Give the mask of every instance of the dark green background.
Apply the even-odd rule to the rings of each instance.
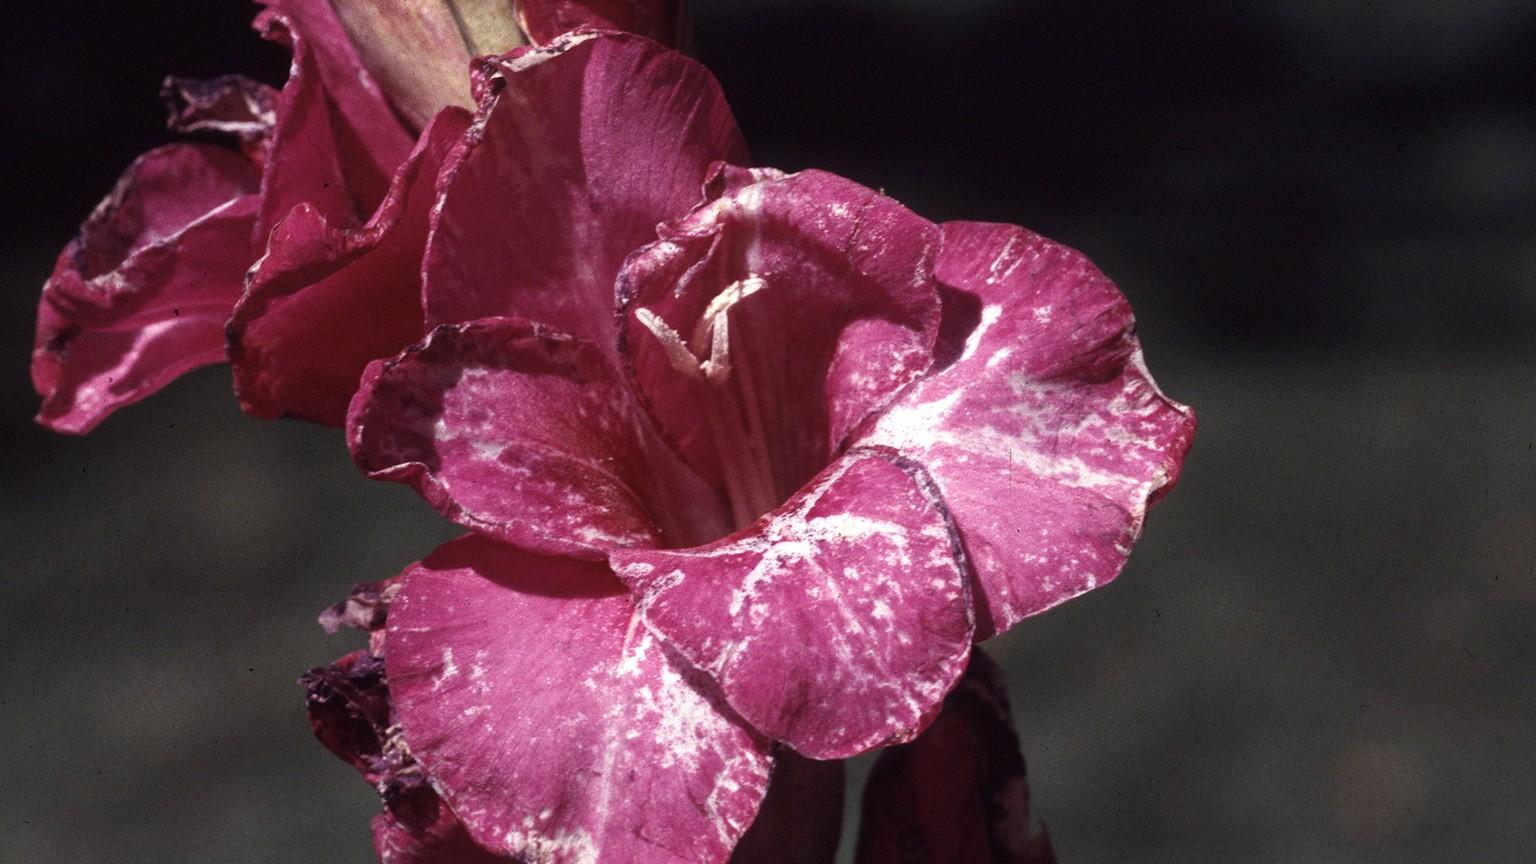
[[[1016,221],[1084,250],[1119,282],[1139,312],[1150,365],[1167,393],[1198,408],[1202,427],[1182,485],[1157,509],[1123,578],[988,645],[1007,667],[1038,803],[1064,862],[1528,861],[1536,844],[1536,146],[1536,8],[1519,2],[1165,2],[1128,9],[1064,2],[697,2],[697,51],[722,79],[762,164],[829,168],[885,190],[928,217]],[[246,4],[181,1],[150,4],[51,4],[44,13],[10,9],[3,33],[4,162],[0,450],[0,862],[365,862],[372,791],[309,738],[294,677],[354,644],[319,632],[312,615],[356,581],[386,577],[454,532],[405,489],[362,480],[334,430],[241,417],[221,366],[195,374],[77,441],[29,425],[35,402],[25,377],[33,304],[57,250],[133,155],[166,139],[155,94],[161,74],[251,73],[280,82],[287,60],[248,32]]]

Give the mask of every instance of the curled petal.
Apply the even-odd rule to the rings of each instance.
[[[841,758],[914,737],[927,723],[964,668],[971,641],[970,600],[953,530],[920,472],[879,452],[856,452],[839,461],[788,502],[745,531],[704,547],[676,550],[618,550],[610,555],[615,571],[635,595],[647,623],[675,650],[718,683],[729,704],[759,732],[815,759]]]
[[[319,209],[306,203],[296,207],[272,230],[266,253],[250,273],[246,290],[228,323],[228,340],[236,391],[246,412],[262,417],[290,416],[340,426],[362,370],[369,361],[396,353],[423,336],[419,267],[438,172],[451,147],[460,140],[469,120],[467,112],[449,108],[436,118],[397,172],[386,198],[365,226],[333,225]]]
[[[744,146],[716,81],[701,65],[646,39],[628,34],[567,34],[543,49],[521,49],[481,70],[487,92],[468,144],[448,166],[424,264],[428,324],[455,323],[489,316],[516,315],[591,341],[612,357],[614,341],[614,278],[625,256],[654,237],[656,225],[696,204],[704,175],[714,159],[744,159]]]
[[[822,171],[795,174],[725,167],[712,176],[706,203],[662,229],[664,238],[634,254],[619,278],[625,313],[621,338],[638,386],[665,434],[692,467],[730,493],[743,524],[781,502],[829,462],[850,429],[930,366],[941,314],[932,268],[939,229],[878,192]]]
[[[151,394],[185,371],[223,358],[222,325],[239,293],[243,273],[254,257],[249,237],[256,214],[257,169],[239,153],[210,145],[178,144],[151,151],[132,163],[114,190],[85,222],[78,237],[61,254],[42,295],[32,365],[33,384],[44,400],[37,420],[55,431],[84,433],[116,409]]]
[[[476,841],[497,852],[543,862],[722,862],[750,822],[764,794],[770,766],[765,744],[720,710],[639,622],[630,598],[602,564],[537,556],[471,536],[448,544],[406,574],[388,622],[387,666],[398,715],[411,750]]]
[[[946,864],[950,862],[986,862],[998,864],[1054,864],[1055,859],[1044,829],[1033,826],[1025,767],[999,669],[980,650],[974,652],[964,678],[946,699],[940,716],[913,743],[882,752],[866,783],[856,860],[858,864]]]
[[[349,441],[356,463],[372,477],[412,484],[438,510],[459,523],[507,541],[545,552],[599,559],[609,547],[661,544],[669,521],[686,525],[686,518],[666,519],[648,505],[649,495],[668,472],[667,454],[647,432],[641,411],[596,347],[513,318],[439,327],[424,342],[393,360],[369,366],[349,415]],[[710,502],[706,489],[701,496],[677,496],[672,500]]]
[[[518,22],[533,44],[544,45],[565,32],[582,28],[626,31],[646,36],[664,44],[677,45],[682,37],[683,0],[516,0],[515,5]]]
[[[411,150],[414,136],[390,107],[379,85],[364,67],[330,3],[301,0],[264,0],[266,7],[254,24],[263,37],[290,47],[294,53],[289,77],[279,96],[276,119],[262,179],[262,205],[255,239],[262,244],[274,225],[299,204],[308,203],[334,227],[360,225],[381,203],[392,175]]]
[[[1194,432],[1193,412],[1161,394],[1145,368],[1128,303],[1111,282],[1078,253],[1015,226],[949,222],[938,264],[939,278],[957,290],[945,299],[949,308],[974,312],[974,323],[962,328],[952,363],[914,386],[857,441],[889,446],[922,464],[934,479],[958,525],[975,572],[979,638],[987,638],[1019,621],[1116,577],[1141,529],[1147,505],[1174,483]]]

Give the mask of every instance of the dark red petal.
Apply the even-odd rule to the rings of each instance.
[[[420,295],[420,263],[437,174],[450,149],[460,140],[470,120],[467,112],[449,108],[437,117],[396,174],[386,198],[365,226],[333,225],[316,209],[306,204],[295,207],[272,231],[266,253],[250,274],[247,289],[229,321],[228,338],[236,391],[246,411],[260,417],[290,416],[338,426],[345,421],[346,408],[368,361],[393,354],[421,338],[424,332]]]
[[[964,667],[972,636],[970,600],[953,530],[919,473],[878,453],[856,452],[840,460],[783,506],[744,531],[707,546],[676,550],[619,550],[610,555],[616,572],[633,591],[647,624],[686,659],[716,680],[732,707],[760,732],[812,758],[843,758],[882,745],[909,740],[927,724]]]
[[[256,212],[256,168],[237,152],[209,145],[180,143],[151,151],[135,161],[60,256],[42,295],[32,365],[33,384],[44,400],[37,421],[57,431],[84,433],[117,408],[151,394],[185,371],[223,358],[222,324],[238,296],[244,272],[255,256],[249,239]]]
[[[938,276],[958,290],[945,301],[954,310],[969,304],[975,318],[952,364],[916,385],[858,441],[890,446],[921,463],[934,479],[958,525],[977,577],[978,638],[987,638],[1019,621],[1116,577],[1141,529],[1147,505],[1175,481],[1194,432],[1193,412],[1161,394],[1145,368],[1128,303],[1113,284],[1078,253],[1015,226],[946,223]]]
[[[439,512],[468,527],[537,551],[599,559],[609,547],[659,544],[671,523],[697,530],[686,517],[668,518],[669,513],[649,506],[667,475],[686,481],[681,470],[668,472],[668,454],[646,430],[644,415],[595,347],[515,319],[499,318],[437,328],[425,341],[393,360],[369,365],[350,413],[348,438],[356,464],[374,478],[412,484]],[[669,497],[683,505],[711,501],[707,489],[701,495],[681,490]]]
[[[823,761],[807,759],[787,749],[777,751],[769,789],[755,820],[737,845],[729,861],[734,864],[833,864],[839,846],[844,805],[845,770],[843,761]]]
[[[387,665],[397,713],[409,747],[476,841],[497,852],[544,862],[717,862],[723,860],[752,819],[768,782],[767,746],[726,714],[722,714],[641,623],[628,596],[603,564],[540,557],[476,536],[449,543],[408,572],[389,613]]]
[[[701,65],[646,39],[628,34],[579,33],[562,37],[544,49],[521,49],[496,62],[485,88],[495,93],[483,104],[469,145],[449,167],[425,260],[425,291],[429,324],[454,323],[487,316],[516,315],[591,341],[612,357],[614,338],[614,278],[625,256],[654,237],[656,225],[695,204],[708,166],[716,159],[744,159],[745,149],[717,83]]]
[[[743,510],[748,521],[785,499],[828,463],[851,428],[929,367],[941,314],[932,268],[940,236],[937,228],[881,194],[819,170],[787,175],[772,170],[724,168],[711,182],[708,202],[663,229],[664,239],[634,254],[619,278],[625,302],[623,343],[640,388],[660,426],[691,466],[725,490],[748,482],[771,491]],[[704,361],[726,361],[729,371],[718,381],[699,371]],[[716,357],[724,328],[728,350]]]
[[[516,0],[515,5],[519,24],[534,44],[542,45],[568,31],[582,28],[627,31],[646,36],[664,44],[677,45],[682,35],[683,0]]]
[[[978,649],[958,687],[945,699],[943,711],[929,728],[912,743],[885,751],[876,761],[866,785],[856,861],[860,864],[1054,864],[1055,858],[1043,829],[1037,829],[1032,822],[1025,766],[999,669]]]
[[[360,224],[378,206],[398,165],[408,156],[414,137],[388,104],[377,83],[366,70],[329,3],[304,0],[267,0],[254,25],[265,38],[291,47],[294,56],[290,76],[279,97],[276,120],[262,182],[262,206],[256,234],[257,243],[263,244],[272,227],[297,205],[307,202],[334,227]]]

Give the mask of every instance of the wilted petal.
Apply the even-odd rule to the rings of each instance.
[[[827,464],[850,429],[930,365],[941,309],[931,268],[940,237],[937,228],[879,193],[822,171],[794,174],[727,167],[713,175],[706,204],[663,228],[663,239],[634,254],[619,277],[625,311],[623,344],[640,389],[661,428],[691,466],[730,494],[741,524],[779,504]]]
[[[410,152],[414,137],[391,108],[374,78],[367,72],[329,2],[302,0],[265,0],[266,7],[254,24],[265,38],[290,47],[294,55],[289,78],[279,97],[276,122],[262,181],[262,206],[256,237],[262,243],[273,226],[295,206],[306,202],[336,227],[360,225],[382,201],[394,172]]]
[[[320,210],[305,203],[294,208],[273,230],[264,256],[250,274],[247,289],[228,323],[229,350],[237,393],[245,410],[259,417],[291,416],[336,426],[344,423],[346,407],[369,360],[394,354],[423,336],[420,266],[437,174],[450,149],[462,136],[470,121],[467,112],[450,108],[437,117],[397,173],[383,203],[363,228],[331,224]]]
[[[411,750],[477,841],[494,850],[543,862],[711,862],[723,860],[753,817],[767,785],[769,762],[765,744],[713,705],[640,622],[628,595],[602,564],[537,556],[471,536],[445,545],[409,572],[389,614],[387,664],[398,717]]]
[[[262,158],[263,144],[274,126],[278,90],[240,75],[229,74],[206,80],[168,76],[162,84],[161,96],[169,111],[168,126],[174,131],[182,133],[216,133],[234,136],[240,141],[248,156]]]
[[[677,45],[682,35],[683,0],[515,0],[518,22],[533,43],[543,45],[567,31],[583,28],[628,31],[646,36],[664,44]]]
[[[860,864],[1054,864],[1054,856],[1044,830],[1035,828],[1030,812],[1026,772],[1000,672],[994,663],[977,650],[960,684],[945,700],[943,711],[929,728],[912,743],[882,752],[866,783],[856,861]]]
[[[689,661],[717,681],[732,707],[760,732],[814,758],[843,758],[877,746],[909,740],[925,726],[965,665],[972,634],[969,597],[955,534],[921,474],[878,453],[858,452],[845,457],[779,509],[745,531],[704,547],[676,550],[621,550],[611,554],[614,570],[635,594],[647,624]]]
[[[359,650],[326,667],[313,669],[299,680],[307,692],[307,706],[312,728],[317,738],[338,757],[357,768],[380,795],[386,807],[373,821],[374,844],[383,864],[485,864],[508,860],[484,850],[472,841],[450,809],[442,803],[423,772],[403,746],[394,727],[383,657]]]
[[[698,200],[700,185],[713,159],[744,159],[745,149],[716,81],[697,63],[640,36],[590,33],[570,34],[541,49],[522,49],[492,65],[496,78],[486,83],[493,95],[482,105],[470,144],[450,167],[424,262],[429,324],[461,322],[487,316],[516,315],[592,341],[611,357],[614,341],[614,278],[625,256],[654,237],[656,224],[685,211]]]
[[[506,52],[524,43],[508,0],[444,0],[435,3],[418,0],[330,0],[353,46],[396,108],[415,129],[423,128],[439,110],[450,105],[472,108],[468,70],[471,57]]]
[[[1080,254],[1015,226],[946,223],[937,273],[945,283],[970,294],[977,314],[954,363],[917,384],[857,442],[890,446],[922,464],[933,478],[959,528],[977,578],[978,638],[987,638],[1020,620],[1113,579],[1140,532],[1148,503],[1174,482],[1194,431],[1193,413],[1159,392],[1144,366],[1129,306],[1116,287]],[[967,295],[957,292],[948,303],[962,308]]]
[[[393,360],[369,365],[351,410],[348,435],[355,461],[372,477],[412,484],[438,510],[461,524],[535,550],[595,558],[612,546],[657,545],[667,536],[665,515],[649,507],[647,492],[669,473],[667,455],[646,432],[643,414],[599,351],[589,344],[512,318],[438,327],[424,342]],[[712,499],[705,489],[693,499],[701,504]]]
[[[32,362],[33,383],[44,400],[37,421],[57,431],[86,433],[116,408],[143,398],[192,368],[223,359],[223,323],[239,294],[242,277],[254,256],[250,239],[256,212],[257,171],[240,153],[209,145],[180,143],[154,150],[137,159],[82,227],[79,235],[62,253],[42,295]]]

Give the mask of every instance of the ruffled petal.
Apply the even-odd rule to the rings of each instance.
[[[519,320],[502,318],[438,327],[425,341],[394,360],[369,365],[350,413],[348,438],[356,463],[373,478],[411,484],[438,510],[462,525],[537,551],[598,559],[612,546],[652,546],[672,540],[669,524],[681,531],[709,530],[708,510],[691,519],[688,515],[712,499],[708,491],[663,486],[666,476],[685,484],[681,469],[646,429],[643,413],[595,346]],[[675,512],[650,507],[650,501],[672,502],[683,508]]]
[[[874,764],[866,785],[856,857],[857,864],[938,864],[952,862],[995,862],[999,864],[1055,864],[1047,834],[1032,821],[1025,767],[999,668],[978,650],[974,653],[963,680],[945,700],[943,711],[930,727],[912,743],[883,752]]]
[[[55,431],[85,433],[118,407],[143,399],[189,369],[223,359],[223,323],[239,294],[244,271],[255,257],[250,240],[256,212],[257,171],[250,161],[235,151],[204,144],[175,144],[152,151],[136,160],[62,253],[42,295],[32,365],[33,384],[44,400],[37,420]]]
[[[852,427],[930,366],[940,318],[940,304],[932,269],[939,238],[938,228],[881,194],[834,175],[812,170],[795,174],[724,167],[713,176],[705,205],[663,228],[664,239],[634,254],[618,280],[625,308],[623,344],[640,390],[665,434],[694,469],[729,492],[743,524],[780,503],[826,465]]]
[[[424,128],[440,109],[451,105],[472,109],[468,70],[472,57],[506,52],[525,43],[507,0],[459,0],[425,3],[415,0],[330,0],[334,10],[361,59],[394,106],[415,129]]]
[[[582,28],[627,31],[648,37],[664,44],[677,45],[681,39],[683,19],[683,0],[515,0],[518,23],[536,46],[546,44],[565,32]]]
[[[864,451],[845,456],[782,507],[743,532],[704,547],[677,550],[621,550],[610,555],[615,572],[632,589],[647,624],[686,659],[715,680],[733,708],[758,731],[812,758],[844,758],[878,746],[909,740],[924,728],[965,666],[973,629],[965,575],[954,532],[920,472],[881,453]]]
[[[745,148],[716,81],[702,66],[649,40],[629,34],[583,32],[559,38],[546,48],[519,50],[483,69],[487,93],[468,145],[448,168],[424,263],[428,324],[453,323],[491,316],[516,315],[591,341],[612,357],[614,341],[614,277],[627,254],[655,238],[656,224],[684,212],[698,201],[700,185],[712,160],[745,158]]]
[[[544,862],[722,862],[754,816],[768,783],[767,745],[715,706],[640,622],[629,597],[602,564],[536,556],[479,537],[453,541],[407,572],[389,615],[387,665],[396,710],[409,747],[476,841],[497,852]]]
[[[362,63],[329,2],[301,0],[264,0],[266,6],[254,23],[263,37],[291,48],[294,55],[289,78],[283,88],[276,109],[277,117],[262,180],[262,206],[255,237],[263,245],[271,228],[298,204],[308,203],[334,227],[359,225],[380,205],[396,168],[410,153],[414,136],[391,108],[379,86]]]
[[[459,109],[447,109],[434,120],[395,176],[387,196],[365,227],[333,226],[319,209],[305,203],[294,208],[272,231],[266,253],[250,273],[247,289],[229,321],[228,339],[236,393],[246,411],[260,417],[292,416],[339,427],[364,366],[371,360],[395,354],[424,335],[420,295],[420,265],[438,170],[469,124],[469,114]]]
[[[914,386],[858,442],[890,446],[923,465],[935,481],[960,530],[976,576],[978,638],[983,638],[1116,577],[1140,531],[1148,504],[1174,483],[1194,432],[1193,412],[1161,394],[1145,368],[1128,304],[1115,286],[1080,254],[1015,226],[948,222],[937,272],[943,281],[957,290],[946,299],[947,310],[975,319],[962,333],[953,363]]]

